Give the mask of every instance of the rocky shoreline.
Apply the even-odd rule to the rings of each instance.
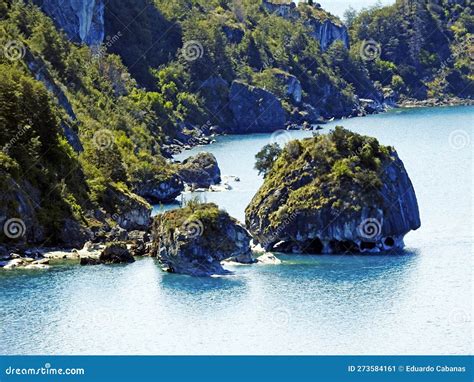
[[[311,138],[291,141],[269,163],[263,184],[247,208],[245,225],[232,218],[215,204],[191,200],[179,208],[151,217],[148,209],[146,222],[138,230],[133,218],[116,220],[121,223],[106,235],[96,236],[80,249],[50,251],[19,246],[11,250],[0,246],[0,268],[46,269],[53,260],[73,260],[84,266],[107,264],[133,264],[135,257],[148,256],[157,258],[164,271],[202,277],[230,274],[222,265],[226,263],[254,264],[280,264],[279,259],[269,252],[321,254],[366,253],[376,253],[403,248],[403,238],[409,231],[418,229],[421,225],[415,192],[401,160],[393,148],[380,145],[376,139],[364,136],[337,127],[327,135],[315,135]],[[215,156],[203,152],[180,164],[183,180],[189,186],[200,186],[208,189],[223,181]]]
[[[474,100],[464,98],[452,97],[445,99],[431,98],[424,100],[407,99],[399,102],[397,107],[402,108],[411,108],[434,107],[439,107],[462,106],[474,106]]]
[[[357,112],[342,117],[324,118],[317,116],[309,119],[303,118],[293,118],[284,123],[282,130],[305,130],[309,131],[322,129],[324,125],[330,122],[352,118],[365,117],[369,115],[382,113],[394,109],[436,107],[469,106],[474,106],[474,100],[465,98],[453,97],[447,99],[431,98],[425,100],[407,99],[400,100],[396,102],[386,102],[380,103],[374,100],[364,99],[359,100],[360,106]],[[183,132],[178,138],[168,140],[162,147],[162,151],[165,156],[171,160],[174,156],[192,148],[202,146],[206,146],[216,142],[217,137],[229,134],[218,126],[207,125],[194,127],[194,131]],[[308,112],[302,112],[306,115],[312,113]]]

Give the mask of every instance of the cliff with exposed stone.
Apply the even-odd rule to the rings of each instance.
[[[104,22],[104,16],[105,2],[102,0],[46,0],[37,2],[44,12],[50,16],[58,27],[64,31],[71,40],[84,43],[88,45],[99,45],[103,42],[105,33]]]
[[[266,177],[264,183],[246,210],[246,223],[256,242],[266,249],[291,253],[314,253],[379,252],[402,248],[404,236],[410,231],[418,229],[421,224],[415,191],[405,168],[397,153],[393,148],[380,145],[374,138],[364,137],[340,128],[330,134],[289,143],[275,162]]]

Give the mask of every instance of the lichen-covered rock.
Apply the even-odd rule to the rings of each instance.
[[[70,39],[76,42],[82,42],[89,45],[98,45],[102,43],[104,39],[104,10],[105,4],[103,0],[45,0],[43,1],[35,0],[41,6],[42,10],[50,16],[58,27],[64,31]]]
[[[221,261],[231,259],[248,263],[252,262],[250,243],[251,237],[244,227],[224,211],[218,209],[215,204],[202,204],[191,202],[184,208],[170,211],[155,217],[152,232],[153,242],[150,255],[157,257],[167,271],[195,276],[210,276],[216,274],[223,274],[230,273],[221,266]]]
[[[168,203],[174,201],[181,193],[184,189],[184,185],[180,177],[176,174],[171,174],[161,177],[146,178],[135,184],[133,188],[134,192],[152,203]]]
[[[234,132],[237,133],[263,132],[271,132],[276,130],[283,129],[286,121],[286,114],[280,100],[273,94],[264,89],[249,85],[239,81],[234,81],[231,86],[229,98],[229,106],[233,114],[235,127]]]
[[[375,252],[403,247],[403,238],[405,234],[420,227],[420,217],[414,189],[402,162],[393,148],[380,145],[376,139],[359,135],[338,127],[329,134],[289,143],[274,163],[262,186],[246,210],[246,223],[255,240],[267,250],[277,250],[283,252],[310,253]]]
[[[135,261],[133,257],[128,249],[126,244],[118,242],[116,243],[111,243],[107,244],[105,248],[99,257],[99,261],[104,264],[113,264],[128,263],[132,263]]]
[[[185,183],[197,188],[208,188],[212,185],[220,184],[221,180],[221,173],[216,159],[213,154],[205,152],[200,152],[196,156],[190,157],[183,161],[179,168],[179,175]]]

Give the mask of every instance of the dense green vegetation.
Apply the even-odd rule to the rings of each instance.
[[[263,211],[270,207],[274,208],[275,200],[279,200],[279,208],[269,217],[272,227],[277,227],[282,221],[295,212],[301,212],[330,207],[336,211],[341,209],[358,211],[363,205],[370,205],[380,197],[379,191],[382,186],[383,169],[393,161],[392,148],[380,145],[375,138],[360,135],[349,131],[341,127],[336,127],[334,131],[326,135],[317,134],[308,139],[291,141],[285,147],[272,165],[270,170],[267,174],[263,185],[258,192],[247,209]],[[267,146],[257,156],[257,162],[269,152]]]
[[[374,41],[379,44],[380,54],[373,60],[367,60],[365,64],[371,79],[380,88],[391,89],[402,95],[415,98],[454,96],[463,97],[472,97],[474,90],[474,79],[471,53],[474,30],[474,13],[469,1],[408,1],[398,0],[393,6],[377,7],[364,11],[357,15],[348,13],[352,43],[350,55],[358,55],[363,49],[364,41]]]
[[[283,85],[276,73],[289,73],[296,76],[302,83],[305,101],[315,105],[329,115],[351,112],[355,85],[345,80],[336,64],[332,63],[332,54],[322,54],[318,41],[309,35],[310,28],[305,24],[311,17],[317,20],[336,19],[321,9],[304,4],[299,7],[300,17],[296,20],[290,20],[263,10],[260,0],[226,1],[218,0],[169,1],[155,0],[153,12],[158,12],[160,22],[149,23],[143,13],[132,24],[132,31],[126,30],[118,23],[109,26],[108,36],[122,32],[125,36],[110,48],[112,52],[120,54],[126,64],[133,62],[132,72],[142,85],[161,94],[161,107],[172,114],[172,124],[184,120],[198,125],[206,121],[222,124],[220,116],[225,110],[213,107],[215,93],[208,94],[203,84],[210,78],[220,77],[229,83],[235,79],[266,88],[285,99]],[[132,37],[143,42],[156,33],[162,33],[161,38],[156,41],[150,51],[143,47],[146,57],[141,57],[135,46],[122,49]],[[126,1],[118,10],[112,9],[119,19],[130,18],[136,13],[134,7],[128,7]],[[186,59],[186,51],[175,47],[186,47],[186,43],[194,43],[200,54],[198,59]],[[291,110],[291,100],[287,98],[286,109]],[[150,72],[155,78],[154,83],[150,81]],[[219,94],[224,100],[228,94]],[[146,60],[149,54],[153,54],[153,58]],[[148,73],[145,67],[145,60],[148,65]],[[170,22],[173,26],[166,30]],[[168,48],[175,43],[174,49]],[[144,38],[139,37],[143,32]]]
[[[192,199],[182,208],[170,211],[156,217],[155,222],[156,227],[160,226],[165,232],[160,232],[166,236],[173,235],[174,238],[179,234],[183,235],[189,239],[197,241],[201,247],[209,251],[209,253],[232,251],[236,244],[225,235],[225,228],[234,224],[235,220],[213,203],[203,203],[196,199]],[[220,240],[215,240],[217,236]]]
[[[351,50],[346,50],[342,41],[335,41],[325,53],[321,52],[319,42],[311,36],[311,23],[329,20],[339,26],[341,22],[318,6],[301,3],[294,12],[298,17],[283,17],[265,10],[261,0],[195,0],[189,1],[141,0],[137,3],[122,2],[109,11],[108,36],[123,32],[124,36],[111,46],[110,51],[119,54],[140,84],[160,94],[154,100],[167,133],[173,136],[173,126],[183,121],[200,126],[207,121],[222,125],[228,122],[225,92],[209,92],[205,84],[211,78],[219,77],[228,82],[237,79],[269,90],[281,98],[290,115],[297,105],[285,94],[285,85],[278,74],[288,73],[297,77],[303,88],[303,101],[316,107],[325,116],[337,116],[350,114],[354,106],[354,96],[382,101],[383,96],[396,101],[399,97],[406,98],[448,97],[452,96],[471,97],[473,92],[468,46],[473,32],[472,8],[465,2],[460,1],[456,4],[443,0],[437,5],[433,2],[399,1],[393,6],[373,8],[349,15],[347,22],[350,26]],[[198,59],[186,59],[186,43],[198,43]],[[363,47],[375,43],[375,56],[367,58]],[[133,20],[127,30],[123,30],[123,20]],[[147,12],[138,12],[147,4]]]
[[[218,125],[225,130],[233,119],[228,103],[229,84],[236,80],[267,89],[279,98],[290,119],[312,111],[325,117],[357,114],[357,97],[382,100],[382,94],[398,97],[473,97],[473,80],[468,49],[474,26],[472,8],[463,2],[415,2],[408,8],[402,0],[389,7],[377,7],[349,16],[351,47],[348,51],[341,41],[336,41],[324,53],[314,35],[314,24],[328,20],[340,27],[341,22],[315,4],[301,4],[287,17],[268,11],[259,0],[113,0],[105,6],[106,39],[103,47],[89,47],[71,42],[36,5],[18,0],[0,0],[0,45],[5,53],[0,56],[0,188],[0,217],[17,216],[21,206],[12,190],[20,190],[31,203],[50,243],[57,242],[64,220],[71,218],[82,226],[98,225],[95,211],[105,206],[107,215],[122,210],[104,199],[110,190],[132,197],[141,185],[165,182],[176,174],[176,167],[164,159],[161,153],[164,142],[202,126]],[[352,157],[330,149],[337,143],[323,145],[324,138],[318,138],[322,151],[312,159],[331,168],[325,179],[327,187],[342,187],[349,181],[364,184],[378,184],[374,172],[384,153],[374,142],[358,142],[369,151],[367,160],[362,152]],[[268,146],[257,164],[258,171],[266,175],[280,152]],[[286,79],[296,77],[302,88],[302,102],[298,103],[287,91]],[[361,52],[367,40],[380,45],[380,55],[368,60]],[[308,151],[310,142],[290,143],[283,156]],[[357,139],[338,130],[329,139],[357,141]],[[333,203],[321,193],[317,203]],[[303,189],[298,197],[303,201],[309,200]],[[299,162],[294,160],[292,168],[298,169]],[[337,159],[323,159],[335,154]],[[289,201],[289,209],[297,202]]]
[[[31,185],[41,196],[37,211],[42,223],[52,231],[47,233],[52,242],[56,241],[57,229],[61,229],[63,218],[72,216],[82,224],[89,224],[88,210],[98,208],[109,185],[113,185],[124,190],[133,189],[135,183],[147,177],[162,179],[174,171],[159,153],[162,131],[158,115],[154,112],[155,95],[138,88],[117,56],[103,54],[99,59],[88,47],[73,45],[36,6],[2,0],[0,4],[0,46],[7,46],[12,40],[19,51],[0,56],[0,118],[1,124],[0,145],[3,149],[0,155],[0,181],[6,194],[12,179],[26,189],[25,184]],[[84,150],[75,152],[64,134],[65,125],[77,135]],[[40,68],[35,72],[57,86],[49,93],[44,83],[36,80],[30,68]],[[14,205],[0,206],[6,210],[15,210],[15,199],[8,202]]]

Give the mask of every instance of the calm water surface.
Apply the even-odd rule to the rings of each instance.
[[[472,354],[473,264],[472,236],[473,136],[473,107],[401,110],[365,118],[352,119],[326,125],[325,131],[338,123],[359,133],[375,136],[382,142],[396,147],[414,184],[420,207],[422,228],[406,236],[406,250],[395,256],[281,256],[282,266],[235,266],[236,275],[220,278],[202,279],[163,273],[153,259],[144,259],[127,266],[106,266],[86,267],[65,263],[44,271],[22,271],[0,272],[0,354]],[[240,176],[241,182],[231,182],[233,191],[200,194],[202,198],[216,203],[242,221],[245,207],[262,182],[253,169],[255,153],[270,140],[270,135],[222,137],[216,144],[203,148],[217,156],[223,174]],[[308,132],[292,132],[295,138],[310,136]],[[180,156],[187,156],[204,149],[197,148]]]

